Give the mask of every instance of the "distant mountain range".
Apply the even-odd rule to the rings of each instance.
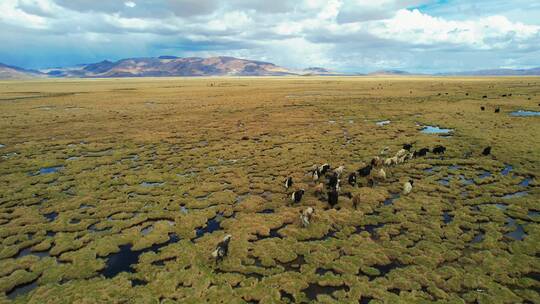
[[[303,70],[296,70],[283,67],[267,62],[249,60],[223,56],[206,58],[194,57],[183,58],[172,56],[132,58],[119,60],[115,62],[105,60],[97,63],[83,64],[71,67],[48,68],[37,71],[24,69],[8,65],[0,64],[0,79],[21,79],[41,77],[93,78],[134,77],[163,77],[186,76],[324,76],[367,75],[365,74],[342,74],[320,67],[310,67]],[[540,75],[540,68],[532,69],[500,69],[434,74],[440,76],[502,76],[525,75]],[[429,74],[415,74],[399,70],[380,70],[367,74],[369,76],[401,76],[424,75]]]
[[[456,76],[535,76],[540,75],[540,67],[536,68],[528,69],[492,69],[472,71],[468,71],[453,73],[445,73],[439,75]]]
[[[182,58],[171,56],[163,56],[159,57],[135,58],[124,59],[114,62],[105,60],[101,62],[90,64],[80,65],[73,67],[48,69],[40,71],[54,77],[99,77],[103,78],[118,77],[159,77],[182,76],[284,76],[297,74],[285,68],[266,62],[240,59],[232,57],[216,57],[204,58],[194,57]]]
[[[396,70],[379,70],[367,74],[367,75],[372,76],[407,76],[414,75],[406,71]]]
[[[0,63],[0,79],[23,79],[41,77],[45,77],[46,75],[38,71],[30,70],[25,69]]]

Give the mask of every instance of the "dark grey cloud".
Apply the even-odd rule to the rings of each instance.
[[[185,56],[207,56],[224,55],[263,60],[290,67],[325,66],[339,71],[362,72],[386,68],[404,69],[419,72],[448,71],[505,66],[520,66],[540,65],[540,27],[530,26],[535,14],[540,7],[535,1],[517,0],[521,8],[513,10],[518,22],[501,17],[490,20],[481,20],[476,15],[457,17],[461,9],[482,9],[504,17],[511,5],[501,0],[493,0],[493,6],[486,0],[479,0],[473,7],[464,0],[450,0],[462,8],[450,10],[450,5],[434,0],[389,0],[373,1],[357,0],[321,1],[199,0],[0,0],[0,28],[0,61],[30,68],[76,64],[133,57],[168,55]],[[411,11],[411,7],[418,7],[421,13]],[[450,18],[445,16],[445,9],[449,9]],[[433,15],[441,17],[434,20]]]
[[[221,1],[217,0],[166,0],[164,4],[167,9],[168,9],[177,16],[182,17],[187,17],[203,15],[207,15],[212,13],[216,11],[220,6]]]
[[[271,14],[276,13],[282,13],[293,12],[297,6],[301,1],[276,0],[272,1],[266,0],[230,0],[224,2],[228,8],[238,10],[243,10],[245,9],[254,10],[260,13],[267,13]]]
[[[59,5],[65,8],[81,12],[89,12],[116,13],[126,17],[135,17],[158,18],[169,15],[174,15],[180,17],[188,17],[212,14],[221,7],[223,1],[215,0],[104,0],[100,1],[90,0],[53,0]],[[136,5],[127,5],[132,3]]]

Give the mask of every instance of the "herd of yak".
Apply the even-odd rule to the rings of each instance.
[[[380,151],[380,155],[372,158],[369,164],[364,164],[362,167],[348,175],[347,181],[352,187],[357,186],[359,178],[364,178],[368,187],[373,187],[379,182],[386,180],[386,173],[385,168],[400,164],[412,159],[425,156],[430,152],[434,154],[444,154],[447,148],[439,144],[432,149],[424,148],[411,152],[412,144],[406,143],[393,157],[387,157],[390,148],[386,147]],[[337,204],[341,189],[341,178],[345,169],[343,165],[332,170],[331,166],[326,163],[322,165],[314,165],[308,173],[313,182],[317,184],[314,189],[314,193],[319,199],[326,200],[332,209]],[[222,260],[228,253],[229,243],[231,239],[231,235],[227,234],[224,238],[217,246],[212,255],[217,261]],[[315,210],[311,207],[308,207],[300,212],[300,219],[303,226],[307,227]],[[302,199],[305,193],[305,189],[299,189],[293,191],[290,195],[292,203],[299,203]],[[403,184],[402,194],[407,195],[412,191],[414,180],[410,179]],[[286,191],[292,188],[294,183],[293,178],[289,176],[285,179],[284,184]],[[350,197],[355,208],[360,204],[360,197],[356,195],[352,197],[351,193],[342,193]],[[487,156],[491,154],[491,147],[489,146],[482,150],[482,155]],[[325,182],[320,182],[323,178]],[[326,190],[326,198],[324,193]]]

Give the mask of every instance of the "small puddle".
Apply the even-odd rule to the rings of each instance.
[[[71,161],[76,160],[80,158],[80,156],[73,156],[69,157],[65,160],[67,161]]]
[[[481,242],[482,240],[483,242],[484,237],[484,233],[482,232],[478,232],[480,233],[476,234],[474,238],[472,239],[471,244],[476,244]]]
[[[529,194],[528,193],[527,191],[518,191],[518,192],[507,194],[502,197],[503,199],[507,199],[523,197]]]
[[[377,233],[375,230],[384,226],[386,224],[382,223],[377,223],[379,224],[370,224],[362,226],[357,226],[355,232],[356,233],[362,233],[360,232],[366,231],[372,235],[373,237],[377,237]]]
[[[504,168],[501,172],[502,175],[505,176],[506,176],[513,170],[513,166],[508,164],[506,164]]]
[[[369,266],[376,269],[379,271],[379,275],[375,276],[378,277],[385,276],[390,272],[395,269],[404,267],[400,264],[397,262],[393,261],[389,264],[383,265],[375,265]]]
[[[444,211],[443,214],[443,220],[444,224],[448,224],[453,221],[454,216],[449,213],[448,211]]]
[[[285,301],[282,303],[294,303],[295,301],[293,295],[285,291],[281,290],[280,291],[281,299],[284,299],[288,301],[289,302],[285,302]]]
[[[371,297],[366,297],[362,296],[359,301],[359,304],[369,304],[373,298]]]
[[[495,206],[497,209],[505,211],[503,210],[506,210],[508,207],[508,205],[501,203],[496,203]]]
[[[400,194],[398,193],[391,193],[391,197],[386,199],[385,201],[384,199],[383,205],[385,205],[385,206],[393,204],[394,201],[400,197]]]
[[[474,184],[474,179],[469,179],[467,178],[463,175],[459,175],[460,180],[463,185],[469,185]]]
[[[531,111],[519,110],[510,113],[511,116],[521,117],[525,117],[540,116],[540,111]]]
[[[447,178],[445,178],[437,180],[439,184],[446,186],[449,186],[450,182],[451,181]]]
[[[131,281],[132,287],[141,286],[147,285],[148,283],[149,282],[142,280],[138,279],[134,279],[132,280]]]
[[[148,235],[149,233],[153,231],[153,226],[151,225],[141,230],[141,234],[144,236]]]
[[[51,212],[43,215],[51,222],[55,220],[57,218],[58,214],[57,212]]]
[[[42,175],[56,173],[64,168],[64,166],[54,166],[50,167],[45,167],[38,169],[40,170],[33,175]]]
[[[430,174],[434,172],[434,171],[438,171],[440,170],[440,166],[435,166],[428,168],[422,170],[426,173]]]
[[[28,293],[38,287],[37,278],[36,280],[23,284],[17,286],[13,289],[11,291],[7,292],[7,295],[8,299],[13,300],[17,298],[17,297]]]
[[[31,251],[31,248],[29,247],[22,250],[17,254],[16,258],[24,257],[25,256],[32,255],[42,258],[50,256],[48,251],[36,251],[38,252]]]
[[[514,240],[519,240],[519,241],[523,240],[526,235],[526,234],[524,230],[523,225],[517,223],[515,219],[514,219],[510,217],[508,218],[507,219],[507,223],[506,227],[509,229],[512,229],[512,231],[505,234],[505,236],[510,238]]]
[[[428,134],[448,134],[454,131],[452,130],[454,129],[446,129],[435,126],[432,126],[426,125],[421,129],[421,133]]]
[[[111,278],[122,272],[127,272],[132,273],[133,271],[132,265],[137,263],[140,255],[147,252],[158,252],[159,249],[170,244],[178,242],[181,239],[175,234],[170,234],[169,239],[167,242],[160,244],[155,244],[148,248],[143,249],[134,251],[132,249],[131,251],[132,245],[130,244],[119,246],[120,250],[119,252],[110,254],[107,259],[106,267],[101,273],[107,278]]]
[[[120,161],[127,161],[132,160],[130,161],[135,161],[139,159],[139,155],[135,154],[130,154],[126,157],[121,159]]]
[[[527,215],[530,217],[536,217],[540,216],[540,212],[538,211],[528,211]]]
[[[263,210],[257,213],[266,214],[270,214],[276,212],[272,209],[265,209]]]
[[[259,236],[261,235],[257,234],[257,240],[260,240],[270,238],[282,238],[278,231],[286,226],[286,224],[283,224],[282,226],[275,228],[269,230],[269,235],[267,236]]]
[[[492,175],[491,172],[487,171],[483,170],[485,171],[483,171],[479,174],[478,175],[479,178],[482,179],[489,177]]]
[[[211,233],[217,230],[221,229],[220,223],[221,217],[222,216],[218,215],[213,218],[209,219],[204,227],[196,229],[196,235],[195,239],[197,239],[203,236],[204,234]]]
[[[337,291],[344,290],[342,291],[348,292],[350,288],[349,287],[345,285],[337,286],[322,286],[317,283],[309,283],[309,284],[307,288],[302,290],[303,293],[312,301],[316,301],[318,295],[329,295],[333,297],[333,293]]]
[[[518,184],[520,185],[518,186],[527,187],[529,186],[531,181],[533,181],[531,180],[533,179],[528,177],[524,179]]]
[[[181,206],[180,209],[181,213],[186,214],[188,214],[188,210],[185,206]]]
[[[142,182],[140,185],[144,187],[152,187],[161,186],[165,184],[164,182],[148,182],[144,181],[146,182]]]
[[[277,263],[280,265],[288,272],[290,271],[295,272],[300,272],[300,267],[306,263],[303,255],[298,255],[295,259],[289,262],[281,263]]]
[[[338,276],[339,274],[335,272],[335,271],[331,269],[317,268],[315,272],[317,274],[321,276],[323,276],[327,274],[328,273]]]
[[[4,148],[6,146],[4,144],[0,144],[0,148]]]
[[[389,120],[383,120],[381,121],[377,121],[376,124],[378,126],[384,126],[389,124],[392,122]]]

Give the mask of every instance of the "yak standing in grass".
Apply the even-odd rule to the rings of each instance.
[[[297,203],[299,203],[301,201],[303,194],[304,196],[305,190],[303,189],[299,189],[301,190],[294,191],[291,196],[291,198],[292,202]]]
[[[356,187],[357,181],[357,177],[355,172],[353,172],[349,174],[348,181],[349,184],[354,187],[355,185]]]
[[[337,206],[338,200],[339,195],[338,192],[334,189],[330,191],[329,190],[327,194],[328,196],[328,203],[333,209],[336,204]]]
[[[311,206],[300,212],[300,217],[302,225],[305,227],[309,226],[314,210]]]
[[[293,181],[292,177],[287,177],[284,183],[285,188],[288,189],[291,187],[292,187],[293,183]]]
[[[432,151],[435,154],[444,154],[446,150],[446,147],[445,147],[441,145],[437,145],[439,146],[434,147]]]
[[[223,239],[216,247],[215,251],[212,252],[212,257],[217,261],[221,261],[225,257],[228,255],[229,245],[230,240],[232,236],[230,235],[226,235]]]
[[[403,195],[407,195],[412,192],[412,190],[414,182],[412,179],[408,179],[410,180],[405,183],[404,182],[403,188],[403,192],[402,190]]]

